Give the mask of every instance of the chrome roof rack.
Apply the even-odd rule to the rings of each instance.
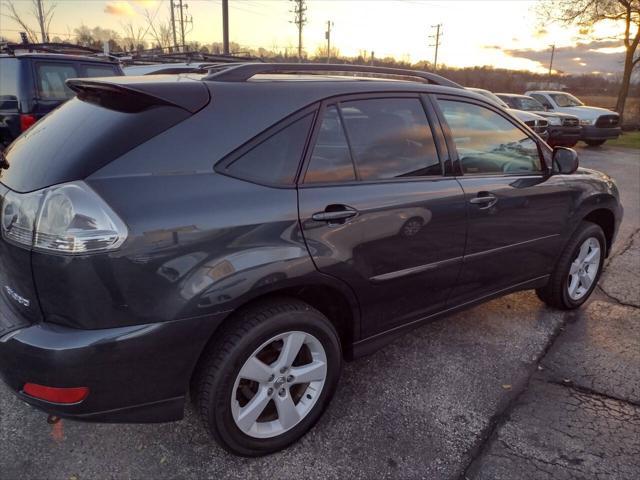
[[[424,71],[384,67],[347,64],[280,63],[241,63],[229,65],[216,65],[209,69],[209,73],[203,80],[227,82],[244,82],[256,75],[261,74],[312,73],[323,73],[327,74],[344,73],[358,73],[372,75],[399,77],[406,77],[419,79],[426,83],[456,88],[463,88],[458,84],[439,75]]]

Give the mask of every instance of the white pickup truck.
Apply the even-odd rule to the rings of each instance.
[[[566,92],[554,91],[526,91],[525,95],[530,96],[537,100],[549,111],[565,113],[573,115],[579,118],[582,130],[580,139],[591,146],[598,146],[603,144],[607,140],[617,138],[621,133],[621,129],[619,125],[619,115],[615,112],[603,108],[587,106],[574,96]]]

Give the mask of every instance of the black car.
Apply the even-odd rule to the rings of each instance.
[[[5,382],[24,401],[55,416],[98,422],[161,422],[181,419],[188,391],[213,437],[229,451],[248,456],[271,453],[299,439],[319,418],[335,391],[343,361],[366,355],[420,324],[514,291],[534,288],[545,303],[564,310],[578,308],[593,291],[623,215],[613,179],[594,170],[578,169],[576,152],[565,148],[551,149],[531,131],[490,101],[436,75],[420,72],[346,65],[242,64],[218,67],[205,75],[150,76],[67,81],[77,96],[26,132],[6,150],[0,177],[1,230],[0,251],[0,371]]]
[[[35,52],[20,53],[11,51],[11,53],[0,54],[0,151],[42,117],[73,96],[73,92],[66,86],[65,81],[70,78],[85,77],[102,77],[124,75],[118,64],[105,58],[76,55]]]
[[[546,118],[548,122],[548,138],[547,142],[552,146],[564,146],[573,147],[580,140],[582,128],[578,117],[569,114],[557,112],[548,112],[542,104],[530,96],[514,94],[498,93],[497,96],[511,107],[516,110],[531,112]]]

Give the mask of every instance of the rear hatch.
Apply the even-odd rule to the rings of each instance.
[[[15,212],[3,208],[8,196],[14,198],[44,189],[51,186],[83,179],[136,146],[189,117],[207,104],[210,100],[209,91],[202,82],[181,78],[179,82],[174,78],[143,80],[134,78],[114,77],[113,81],[73,80],[67,83],[78,95],[29,129],[4,151],[0,160],[0,220],[19,232],[17,225],[11,225],[10,218],[17,218]],[[4,228],[0,240],[0,337],[12,330],[42,319],[32,272],[31,251],[28,244],[31,240],[30,232],[20,237],[27,240],[20,245],[6,239]]]

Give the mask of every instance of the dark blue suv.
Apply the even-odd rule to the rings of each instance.
[[[72,97],[74,93],[66,86],[65,81],[70,78],[91,77],[103,77],[124,75],[119,65],[105,58],[101,58],[78,55],[44,53],[40,52],[24,53],[11,53],[0,54],[0,151],[42,117]]]
[[[561,309],[577,309],[594,290],[623,214],[616,185],[605,173],[579,168],[575,151],[563,147],[552,149],[530,129],[489,100],[436,75],[422,72],[342,65],[237,64],[211,67],[210,73],[67,81],[77,96],[23,134],[6,151],[0,171],[0,375],[22,400],[55,416],[103,422],[152,422],[180,420],[189,391],[211,435],[229,451],[251,457],[285,448],[312,427],[330,401],[338,382],[342,362],[371,352],[420,324],[514,291],[534,288],[545,303]]]

